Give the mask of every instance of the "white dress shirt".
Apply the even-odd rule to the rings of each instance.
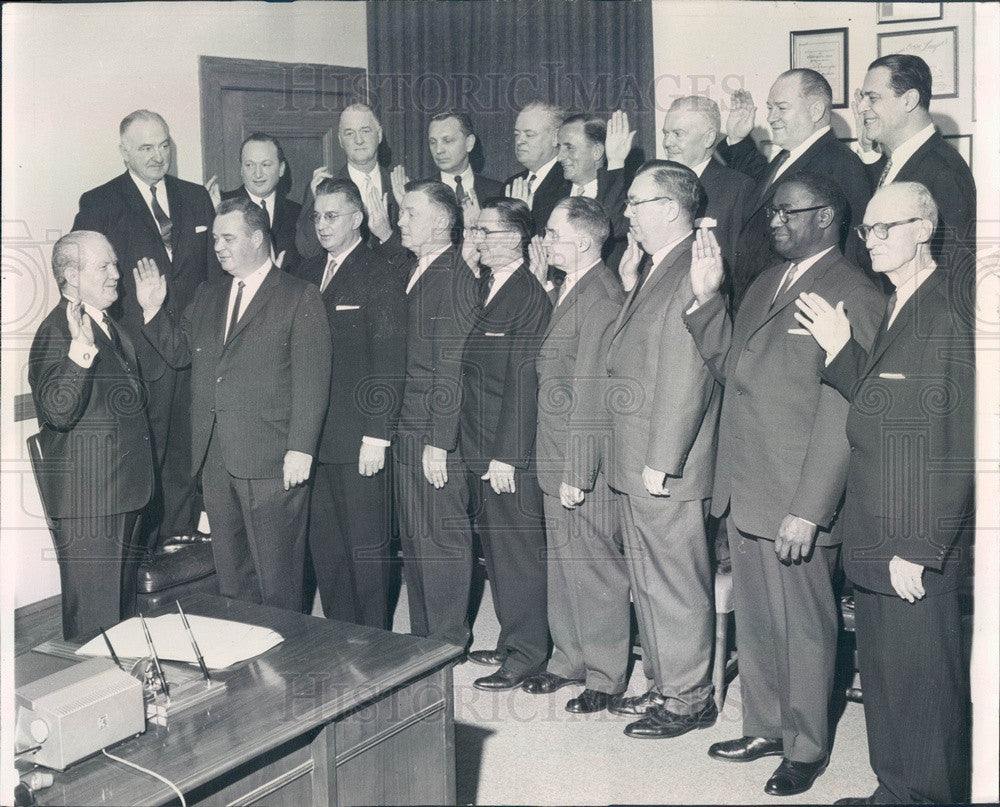
[[[349,255],[361,242],[360,236],[356,234],[355,238],[348,247],[337,255],[328,254],[325,268],[321,280],[320,286],[321,292],[327,287],[343,263]],[[331,261],[333,264],[333,268],[331,272]]]
[[[456,191],[456,184],[455,180],[456,176],[461,176],[464,192],[469,195],[474,193],[474,175],[471,166],[467,165],[465,170],[457,174],[452,173],[440,172],[440,177],[441,181],[454,191]]]
[[[526,181],[530,180],[531,176],[535,176],[535,180],[532,184],[529,200],[529,208],[533,206],[534,194],[552,169],[557,161],[557,156],[553,158],[535,171],[529,171],[526,177]]]
[[[434,261],[448,249],[452,244],[446,243],[433,251],[419,257],[417,267],[410,278],[406,288],[406,294],[410,293],[420,278]]]
[[[827,132],[832,128],[828,125],[819,129],[804,141],[793,149],[789,150],[789,156],[776,172],[774,179],[775,183],[782,174],[788,171],[795,161],[810,147]]]
[[[260,207],[262,201],[266,203],[266,210],[269,221],[269,226],[273,227],[275,202],[276,198],[276,191],[272,191],[267,197],[260,197],[253,194],[248,191],[246,192],[251,200]]]
[[[798,262],[793,262],[783,275],[781,281],[775,289],[772,299],[772,304],[777,298],[779,291],[785,288],[787,283],[789,288],[801,278],[805,273],[811,267],[835,247],[831,246],[822,251],[804,259]],[[793,278],[789,282],[789,274]]]
[[[687,232],[666,244],[652,254],[651,261],[648,272],[642,283],[644,287],[648,285],[649,280],[656,269],[669,252],[677,245],[686,238],[690,236],[691,232]]]
[[[565,299],[574,286],[580,282],[601,260],[597,259],[586,268],[581,271],[570,273],[568,271],[560,288],[556,302],[556,307]],[[545,285],[550,286],[551,282]]]
[[[598,194],[598,181],[596,177],[592,180],[582,186],[575,183],[572,185],[571,196],[583,196],[587,198],[596,199]]]
[[[367,173],[360,171],[348,163],[348,173],[349,177],[361,191],[363,197],[370,180],[380,197],[383,193],[381,172],[377,164]]]
[[[272,262],[269,257],[259,268],[243,279],[233,277],[227,308],[225,323],[226,330],[225,339],[229,338],[228,328],[231,321],[240,282],[244,282],[244,287],[239,311],[237,315],[237,323],[244,314],[266,277],[272,266]]]
[[[129,169],[129,174],[143,198],[155,224],[156,220],[152,207],[152,193],[149,185]],[[162,180],[155,183],[157,189],[156,198],[159,205],[166,215],[170,218],[170,210],[168,196],[166,189],[165,184]]]
[[[493,269],[492,273],[493,279],[490,291],[484,303],[484,307],[488,305],[511,276],[522,264],[523,261],[520,257],[514,261],[498,269]]]
[[[895,305],[887,323],[886,329],[891,328],[902,308],[915,293],[923,282],[927,280],[936,268],[936,263],[920,270],[911,278],[903,282],[895,289],[896,299]]]

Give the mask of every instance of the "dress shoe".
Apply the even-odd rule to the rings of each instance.
[[[572,685],[579,685],[584,683],[584,679],[574,678],[567,678],[548,672],[540,672],[526,679],[521,688],[530,694],[550,694],[565,686]]]
[[[810,789],[815,780],[825,769],[828,763],[828,757],[815,762],[799,762],[783,759],[779,766],[767,782],[764,789],[766,794],[774,796],[789,796],[803,793]]]
[[[468,659],[473,662],[485,666],[499,666],[503,663],[502,653],[498,650],[473,650],[468,652]]]
[[[857,805],[874,804],[872,797],[846,797],[834,801],[833,805]]]
[[[721,760],[741,762],[752,761],[766,756],[783,755],[783,743],[781,739],[745,736],[738,739],[714,743],[708,750],[709,756]]]
[[[595,713],[604,710],[613,699],[618,696],[587,688],[578,696],[568,701],[565,707],[566,711],[579,714],[586,714]]]
[[[632,696],[617,695],[612,698],[607,707],[608,711],[614,714],[629,717],[644,716],[649,708],[661,705],[667,700],[659,693],[652,689],[642,695]]]
[[[644,739],[657,739],[678,737],[692,730],[713,726],[718,716],[718,711],[714,701],[710,698],[704,707],[694,713],[682,715],[672,712],[662,705],[650,708],[643,718],[626,726],[624,732],[627,736]]]
[[[491,675],[479,678],[473,682],[473,686],[481,690],[494,691],[510,690],[518,687],[525,681],[528,676],[523,673],[514,673],[502,667]]]

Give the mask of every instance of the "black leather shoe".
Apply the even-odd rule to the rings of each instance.
[[[859,805],[874,804],[872,797],[846,797],[834,801],[833,805]]]
[[[809,790],[818,776],[824,771],[828,763],[828,757],[815,762],[799,762],[783,759],[779,766],[766,784],[764,790],[766,794],[774,796],[789,796],[799,794]]]
[[[479,689],[489,691],[498,691],[514,689],[520,686],[528,676],[522,673],[513,673],[502,667],[492,674],[475,680],[472,685]]]
[[[503,660],[500,650],[473,650],[468,652],[468,659],[473,662],[485,666],[500,666]]]
[[[659,693],[652,689],[642,695],[632,696],[618,695],[613,697],[607,707],[608,711],[614,714],[629,717],[644,716],[651,707],[665,704],[665,698]]]
[[[678,737],[692,730],[710,727],[716,722],[718,712],[714,700],[710,699],[700,710],[691,714],[683,715],[672,712],[664,706],[656,706],[648,710],[644,718],[626,726],[624,732],[627,736],[644,739],[657,739]]]
[[[598,712],[604,710],[615,696],[610,694],[587,688],[580,695],[568,701],[565,707],[566,711],[578,714],[589,714]]]
[[[741,762],[752,761],[766,756],[783,755],[783,743],[781,739],[743,736],[742,738],[714,743],[708,750],[709,756],[721,760]]]
[[[584,683],[584,679],[572,678],[567,678],[548,672],[541,672],[527,678],[521,688],[530,694],[550,694],[565,686],[572,685],[579,685]]]

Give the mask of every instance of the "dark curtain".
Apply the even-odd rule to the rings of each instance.
[[[630,162],[655,156],[655,121],[651,0],[463,0],[369,0],[367,7],[370,100],[382,119],[386,142],[382,159],[388,164],[404,163],[413,179],[436,173],[426,143],[427,122],[434,113],[457,107],[471,114],[479,143],[472,159],[474,171],[502,180],[521,169],[513,155],[513,128],[517,111],[530,100],[545,100],[559,104],[571,112],[585,112],[608,116],[617,108],[625,109],[637,133]]]

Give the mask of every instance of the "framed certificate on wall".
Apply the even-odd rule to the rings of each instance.
[[[958,39],[956,26],[923,30],[882,33],[877,35],[879,56],[890,54],[907,54],[920,57],[929,65],[932,78],[932,98],[958,98]]]
[[[848,28],[841,28],[800,31],[791,31],[790,36],[790,68],[810,68],[824,76],[831,86],[833,97],[833,108],[846,108],[848,104]]]

